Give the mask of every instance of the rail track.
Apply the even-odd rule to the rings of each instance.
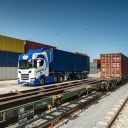
[[[61,104],[67,100],[72,99],[72,98],[77,96],[78,97],[82,95],[86,95],[94,90],[99,90],[99,88],[103,89],[103,87],[107,87],[110,86],[110,88],[119,85],[127,80],[123,79],[123,80],[119,78],[120,79],[89,79],[79,80],[56,84],[43,86],[38,88],[24,91],[17,92],[13,92],[8,94],[1,95],[0,98],[0,124],[1,126],[5,126],[7,125],[18,121],[21,124],[31,119],[30,118],[30,117],[33,118],[37,111],[37,110],[41,111],[45,108],[48,107],[48,109],[52,109],[50,108],[55,107]],[[70,113],[71,113],[81,108],[81,106],[85,106],[82,104],[80,104],[78,108],[78,105],[76,108],[72,108],[71,112],[67,112]],[[60,119],[62,118],[60,117],[59,117]],[[91,99],[94,100],[96,99]]]
[[[73,114],[78,112],[82,109],[88,107],[92,104],[99,100],[102,96],[106,94],[107,96],[107,92],[102,93],[104,92],[100,93],[97,93],[90,95],[89,96],[86,100],[86,97],[85,99],[81,99],[83,100],[77,104],[78,103],[71,103],[70,106],[72,105],[73,107],[72,106],[69,110],[65,111],[61,114],[48,121],[47,121],[44,123],[39,125],[38,128],[52,128],[59,123],[73,115]]]
[[[13,107],[24,104],[26,104],[26,103],[38,100],[54,95],[62,93],[64,93],[65,90],[71,89],[73,88],[86,86],[90,84],[93,84],[101,82],[101,80],[80,80],[78,81],[77,81],[61,84],[52,85],[41,87],[37,89],[33,89],[19,92],[15,93],[12,93],[4,95],[2,96],[1,94],[0,103],[0,111],[4,110],[5,109],[9,109],[7,108]]]
[[[117,119],[119,115],[125,106],[127,102],[128,104],[128,96],[127,96],[120,106],[115,113],[111,118],[111,119],[107,124],[106,128],[111,128],[113,124],[114,124]]]
[[[76,104],[76,101],[74,104],[74,102],[72,103],[71,101],[70,106],[72,106],[74,106],[70,108],[71,107],[67,107],[69,106],[67,104],[66,107],[67,108],[66,111],[65,110],[65,108],[61,107],[57,108],[57,112],[58,113],[57,116],[55,111],[56,109],[53,109],[49,114],[48,112],[48,115],[43,114],[42,117],[45,121],[42,120],[37,123],[41,125],[38,126],[38,128],[52,128],[58,124],[62,122],[66,119],[73,115],[74,113],[78,114],[80,110],[84,108],[85,109],[91,105],[95,103],[103,97],[103,98],[109,95],[110,92],[117,91],[115,90],[119,88],[115,88],[110,91],[104,92],[91,92],[85,99],[85,97],[79,100],[77,99],[78,100]],[[63,110],[64,110],[61,114],[60,112],[59,114],[59,111],[62,111]],[[47,116],[51,117],[48,120]],[[32,125],[28,126],[26,127],[31,127],[34,125],[30,126]],[[107,127],[105,128],[109,128],[111,127]],[[40,123],[43,122],[45,123]],[[63,106],[65,106],[64,104]],[[54,114],[55,113],[55,116]],[[55,118],[52,118],[53,117]]]

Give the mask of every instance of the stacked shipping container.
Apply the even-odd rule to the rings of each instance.
[[[35,42],[27,40],[25,42],[25,53],[27,53],[29,49],[33,49],[44,48],[48,49],[49,48],[56,48],[56,47],[48,45]]]
[[[17,73],[18,61],[19,55],[26,52],[30,49],[36,49],[44,47],[45,48],[55,48],[55,47],[47,45],[34,42],[26,40],[27,41],[18,39],[5,36],[1,35],[0,36],[0,80],[11,79],[16,79],[17,77]]]
[[[127,68],[128,64],[128,57],[127,57],[124,55],[120,53],[114,53],[110,54],[101,54],[101,77],[122,77],[128,75],[128,66]]]
[[[93,59],[93,63],[101,64],[99,63],[101,63],[100,59]]]
[[[90,73],[93,74],[101,72],[100,71],[100,64],[94,63],[95,62],[90,62]]]
[[[100,59],[93,59],[93,63],[96,64],[98,69],[102,68],[101,67],[101,63]]]
[[[9,79],[16,79],[17,77],[17,68],[18,62],[17,64],[18,60],[19,54],[24,53],[24,41],[19,39],[12,38],[0,35],[0,80]]]

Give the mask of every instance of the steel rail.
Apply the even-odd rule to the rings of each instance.
[[[43,99],[43,97],[55,95],[59,94],[63,92],[65,91],[63,90],[71,89],[73,87],[84,86],[89,84],[85,83],[82,82],[81,85],[79,82],[77,85],[73,85],[61,86],[63,87],[56,90],[52,90],[47,92],[43,92],[41,93],[40,91],[40,93],[28,96],[24,96],[24,95],[21,97],[14,99],[9,100],[2,102],[0,102],[0,111],[1,111],[8,108],[24,104],[30,102],[37,101],[35,100]],[[97,82],[92,83],[94,82],[90,83],[93,84]]]
[[[102,97],[104,95],[108,93],[106,92],[102,92],[101,94],[97,95],[90,99],[82,103],[78,104],[79,105],[72,108],[66,112],[65,112],[60,115],[55,117],[55,118],[48,121],[38,126],[38,128],[52,128],[60,122],[61,122],[65,119],[72,115],[74,113],[81,110],[82,109],[92,104]]]
[[[26,93],[25,94],[21,92],[17,93],[17,95],[13,95],[6,97],[4,97],[0,98],[0,102],[6,101],[10,100],[14,98],[19,98],[23,96],[23,97],[26,96],[34,95],[39,93],[43,93],[51,91],[62,88],[65,88],[69,86],[73,86],[88,83],[86,84],[91,84],[99,82],[100,81],[93,81],[95,82],[90,81],[92,82],[88,81],[89,82],[79,81],[81,82],[76,82],[64,84],[62,86],[60,85],[56,86],[52,88],[45,89],[44,87],[34,91],[29,90],[31,91]]]
[[[93,80],[95,79],[84,79],[82,80],[68,81],[64,83],[59,83],[48,85],[43,86],[39,87],[37,85],[37,88],[20,91],[17,91],[17,90],[14,92],[10,91],[12,92],[0,95],[0,99],[5,98],[5,97],[8,98],[8,97],[18,95],[22,93],[23,94],[28,94],[28,93],[37,91],[42,90],[48,89],[60,86],[64,86],[64,85],[76,83],[84,81],[85,82],[91,82],[100,81],[97,79]]]
[[[112,126],[115,122],[120,113],[128,101],[128,97],[126,97],[126,98],[122,104],[114,115],[108,123],[106,127],[107,128],[111,128]]]

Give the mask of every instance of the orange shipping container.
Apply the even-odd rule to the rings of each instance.
[[[120,53],[113,53],[111,54],[101,54],[101,77],[122,77],[128,75],[128,57],[127,57],[124,55]]]

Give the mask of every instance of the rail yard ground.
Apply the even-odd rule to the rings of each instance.
[[[9,93],[12,91],[12,92],[19,91],[27,90],[41,87],[39,86],[34,87],[36,86],[30,86],[18,85],[18,84],[17,80],[2,80],[4,81],[0,81],[0,94]],[[99,74],[89,74],[89,78],[99,78],[100,77]]]
[[[3,126],[16,123],[17,124],[13,127],[22,125],[25,127],[46,127],[46,128],[51,125],[54,126],[54,124],[58,123],[61,121],[62,123],[54,127],[62,127],[66,125],[66,127],[70,127],[70,122],[73,122],[74,118],[76,118],[76,121],[72,124],[71,124],[74,128],[75,126],[79,127],[74,123],[76,122],[80,122],[80,119],[83,123],[79,124],[81,128],[84,127],[91,128],[88,126],[96,126],[97,128],[101,127],[104,123],[104,118],[103,118],[109,110],[109,108],[112,108],[114,102],[116,105],[116,101],[121,99],[121,97],[127,96],[128,83],[126,85],[127,79],[128,81],[127,77],[115,79],[103,79],[92,77],[87,78],[89,79],[70,81],[62,83],[58,83],[49,85],[33,87],[21,86],[19,87],[24,88],[28,88],[31,90],[27,91],[19,91],[15,93],[5,94],[7,95],[1,95],[0,101],[1,125]],[[11,86],[16,86],[18,85],[14,82],[16,81],[11,81]],[[66,124],[65,121],[61,120],[61,118],[66,116],[67,117]],[[72,112],[77,112],[74,117],[69,115],[70,112],[72,116]],[[10,85],[10,81],[6,81],[6,82],[2,82],[7,86],[7,83]],[[46,107],[47,107],[51,110],[46,111]],[[88,113],[81,115],[81,113],[86,112]],[[36,126],[35,124],[40,124],[40,126]],[[44,125],[41,123],[45,121]],[[28,119],[30,115],[31,119]],[[87,121],[89,122],[85,122],[84,119]],[[87,111],[91,109],[91,111]],[[95,122],[91,122],[91,120],[93,121]],[[108,101],[107,99],[108,96]],[[39,120],[36,119],[38,118]],[[98,125],[100,124],[101,126]]]
[[[83,109],[76,114],[70,117],[59,124],[54,128],[72,128],[70,127],[77,128],[107,128],[106,126],[108,121],[110,120],[114,113],[114,110],[115,106],[118,106],[120,101],[123,99],[121,98],[126,98],[128,95],[128,84],[126,84],[115,91],[113,92],[109,92],[109,95],[104,96],[97,102],[93,104],[89,107],[87,109]],[[128,114],[127,116],[128,109],[127,105],[124,109],[122,113],[119,117],[119,118],[115,123],[113,126],[113,128],[118,127],[122,128],[126,128],[128,123]]]
[[[0,94],[10,93],[12,90],[12,92],[21,91],[33,89],[43,87],[41,86],[31,86],[19,85],[17,84],[17,80],[7,80],[3,81],[0,81]],[[52,83],[51,85],[53,85]],[[46,84],[45,86],[47,86]]]
[[[34,117],[34,120],[29,121],[31,122],[26,123],[26,128],[33,128],[37,127],[42,128],[49,126],[47,125],[42,125],[45,124],[45,123],[48,124],[48,123],[51,119],[51,125],[55,127],[53,128],[71,128],[69,127],[78,128],[108,128],[106,124],[110,121],[114,114],[117,109],[119,108],[120,104],[119,105],[120,101],[122,103],[124,98],[125,99],[128,95],[128,84],[124,84],[123,86],[120,86],[116,88],[113,90],[107,92],[102,95],[101,96],[102,92],[96,92],[94,91],[88,95],[82,97],[74,100],[72,100],[52,109],[39,114]],[[128,110],[126,105],[124,110],[120,116],[119,120],[117,120],[113,126],[113,127],[117,126],[121,126],[121,128],[126,128],[127,121],[128,117],[126,114]],[[69,110],[74,110],[74,107],[76,107],[80,104],[85,102],[86,103],[84,107],[74,112],[73,114],[64,117],[67,117],[60,121],[58,120],[58,116],[63,115],[63,113],[69,113]],[[15,124],[8,127],[10,128],[18,126],[19,125]],[[122,118],[123,119],[125,120],[123,124]],[[99,97],[97,98],[93,98],[97,96]],[[87,101],[91,100],[90,101],[90,102]]]
[[[5,81],[0,81],[0,94],[8,93],[12,91],[15,92],[17,89],[19,91],[32,89],[34,87],[29,87],[31,86],[27,87],[22,85],[18,85],[17,82],[17,80],[7,80]]]

